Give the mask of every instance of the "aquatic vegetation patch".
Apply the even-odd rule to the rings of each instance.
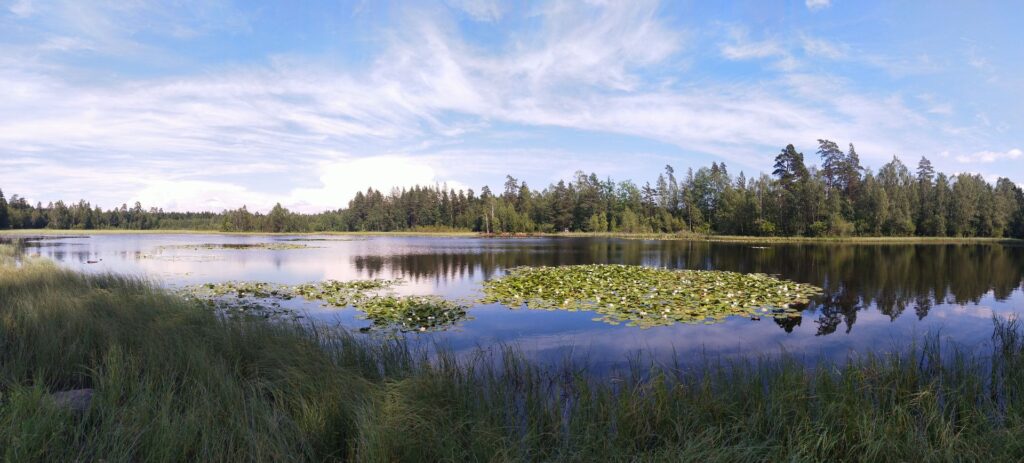
[[[158,251],[175,249],[192,250],[270,250],[276,251],[281,250],[290,250],[316,248],[316,247],[303,244],[282,242],[271,242],[267,243],[212,243],[190,244],[164,245],[154,248]]]
[[[523,307],[553,310],[590,310],[602,315],[597,320],[613,324],[625,322],[632,326],[649,327],[677,323],[712,323],[734,316],[789,318],[799,316],[799,308],[808,303],[810,298],[822,292],[820,287],[784,280],[763,274],[746,274],[722,271],[679,270],[625,265],[579,265],[554,267],[521,267],[512,269],[504,277],[484,282],[484,303],[502,303],[513,308]]]
[[[218,283],[208,283],[199,285],[189,286],[185,288],[187,292],[197,297],[218,298],[228,296],[239,298],[269,298],[290,299],[294,297],[289,286],[263,282],[243,282],[229,281]]]
[[[328,280],[320,282],[299,285],[290,288],[292,294],[303,297],[308,300],[317,300],[336,307],[343,307],[356,304],[357,302],[370,296],[369,292],[388,290],[401,282],[397,280],[374,279],[372,280],[360,280],[346,281]]]
[[[140,253],[136,255],[138,259],[146,259],[173,262],[195,262],[199,263],[214,262],[222,260],[224,258],[214,255],[176,255],[172,254],[168,255],[160,254],[148,254]]]
[[[357,280],[344,282],[333,280],[292,286],[267,282],[249,281],[233,281],[185,286],[179,292],[187,298],[197,300],[221,314],[232,315],[261,316],[265,318],[288,316],[300,318],[294,311],[281,306],[281,302],[300,297],[310,301],[318,301],[326,305],[338,307],[358,306],[360,302],[375,296],[380,291],[389,289],[401,281],[375,279],[373,280]]]
[[[447,329],[467,318],[467,306],[450,300],[435,296],[396,296],[389,295],[367,298],[357,303],[356,307],[365,313],[365,318],[372,322],[371,326],[363,329],[363,331],[380,330],[396,330],[402,332],[412,332],[439,331]]]
[[[231,281],[219,283],[210,283],[188,286],[178,291],[188,299],[195,300],[222,315],[234,317],[297,318],[297,314],[281,306],[280,301],[292,299],[294,296],[288,291],[286,286],[263,282],[240,282]]]
[[[362,331],[396,330],[402,332],[419,332],[444,330],[467,318],[468,303],[457,302],[434,296],[396,296],[392,294],[381,294],[402,282],[398,280],[373,279],[346,281],[329,280],[292,286],[265,282],[235,282],[209,283],[184,287],[181,291],[187,298],[196,299],[218,312],[229,315],[257,316],[266,318],[290,315],[296,318],[295,312],[281,306],[280,302],[296,298],[320,302],[327,306],[340,307],[353,307],[363,312],[372,325]]]
[[[275,241],[284,242],[324,242],[335,241],[339,242],[354,241],[365,241],[365,238],[280,238]]]
[[[214,253],[194,255],[167,251],[209,251],[232,250],[256,250],[279,251],[309,249],[314,249],[319,247],[293,243],[272,242],[274,243],[211,243],[163,245],[154,247],[150,253],[141,253],[137,256],[141,259],[148,259],[174,261],[209,262],[218,260],[222,257]]]
[[[188,295],[200,298],[213,299],[225,297],[288,300],[299,297],[312,301],[320,301],[332,306],[343,307],[351,305],[358,301],[373,296],[374,292],[389,289],[401,281],[395,280],[372,279],[374,280],[362,280],[344,281],[330,280],[293,286],[266,282],[250,281],[237,282],[233,281],[186,286],[183,291]]]
[[[230,317],[271,318],[278,319],[295,319],[304,317],[292,310],[282,307],[279,301],[271,300],[261,300],[246,298],[235,299],[225,298],[192,298],[218,314]]]

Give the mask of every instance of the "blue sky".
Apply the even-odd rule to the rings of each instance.
[[[0,0],[0,188],[39,201],[89,199],[105,207],[136,201],[169,209],[267,208],[277,201],[302,212],[342,207],[357,189],[443,182],[455,188],[500,186],[507,172],[538,189],[579,169],[616,179],[652,180],[666,163],[679,170],[721,162],[750,176],[769,171],[775,153],[792,142],[815,164],[816,138],[855,144],[864,163],[876,169],[897,154],[912,168],[925,155],[943,172],[977,172],[992,180],[1002,175],[1024,184],[1024,39],[1022,2],[869,2],[836,0],[720,2],[519,2],[451,0],[446,2],[70,1]]]

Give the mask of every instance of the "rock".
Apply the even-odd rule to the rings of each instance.
[[[72,390],[55,392],[50,396],[58,407],[65,408],[75,412],[83,412],[87,410],[91,402],[94,390],[90,388]]]

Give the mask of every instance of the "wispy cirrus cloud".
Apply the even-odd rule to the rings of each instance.
[[[823,9],[831,6],[831,0],[805,0],[805,4],[808,9],[812,11]]]
[[[788,49],[774,39],[753,40],[749,37],[749,33],[746,28],[736,26],[728,27],[729,40],[720,46],[722,56],[730,60],[737,60],[758,59],[789,56]]]
[[[993,163],[999,161],[1013,160],[1020,159],[1024,154],[1021,149],[1014,148],[1006,151],[980,151],[968,154],[957,156],[956,160],[961,163]]]
[[[446,3],[450,6],[465,13],[474,19],[480,21],[492,22],[500,20],[508,7],[498,0],[446,0]]]
[[[811,56],[823,57],[829,59],[836,60],[846,58],[848,53],[844,45],[820,38],[808,36],[802,36],[802,47],[805,53]]]

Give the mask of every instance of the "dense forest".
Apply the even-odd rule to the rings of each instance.
[[[724,162],[679,174],[668,165],[652,185],[604,179],[578,171],[574,178],[536,190],[508,175],[502,190],[457,191],[440,186],[419,186],[386,193],[372,189],[357,194],[345,208],[316,214],[295,214],[277,204],[268,214],[252,213],[245,208],[220,212],[165,212],[156,208],[144,209],[140,203],[104,211],[83,200],[73,204],[57,203],[34,205],[14,194],[8,202],[0,191],[0,228],[105,229],[177,229],[275,232],[443,230],[469,230],[492,233],[582,231],[588,232],[661,233],[683,232],[767,236],[943,236],[1024,237],[1024,191],[1007,178],[999,178],[994,185],[975,174],[948,175],[935,172],[930,161],[922,157],[913,171],[896,157],[875,172],[862,166],[852,143],[846,151],[830,140],[817,140],[821,167],[808,165],[803,155],[790,144],[775,157],[774,171],[755,178],[730,174]]]

